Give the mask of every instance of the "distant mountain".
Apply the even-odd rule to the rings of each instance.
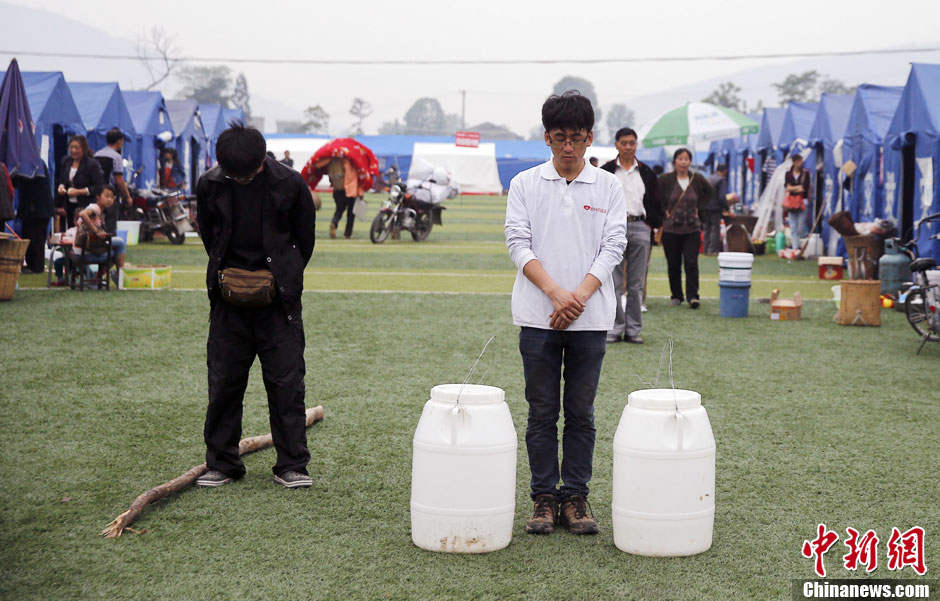
[[[130,39],[142,34],[144,30],[123,32],[128,37],[114,37],[104,30],[86,25],[72,19],[37,8],[26,7],[0,1],[0,49],[33,48],[67,53],[72,52],[135,57],[137,53],[136,41]],[[0,53],[0,71],[4,71],[12,58],[17,58],[22,71],[62,71],[68,82],[97,81],[117,81],[124,90],[144,89],[151,81],[148,72],[137,59],[117,60],[89,60],[25,55],[16,57]],[[251,94],[251,105],[253,114],[264,117],[272,130],[276,119],[301,119],[301,110],[279,101]],[[172,78],[157,88],[169,99],[175,98],[179,87],[177,81]],[[55,40],[55,44],[36,45],[36,38],[47,40]]]
[[[709,95],[722,83],[729,81],[743,89],[739,94],[751,109],[761,100],[764,106],[780,106],[779,99],[773,84],[779,83],[789,75],[814,70],[852,86],[867,83],[883,85],[905,85],[910,69],[910,60],[929,63],[940,63],[940,51],[904,54],[879,54],[837,57],[827,57],[787,61],[743,70],[720,77],[696,81],[661,92],[637,97],[624,101],[628,107],[636,112],[636,123],[640,125],[671,109],[691,101],[699,101]]]

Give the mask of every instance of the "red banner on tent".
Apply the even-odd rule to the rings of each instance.
[[[469,147],[479,147],[480,141],[480,133],[474,132],[458,131],[456,134],[456,138],[455,142],[456,146]]]

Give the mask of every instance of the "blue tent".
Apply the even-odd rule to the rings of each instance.
[[[712,141],[709,150],[709,159],[713,169],[720,164],[728,165],[728,186],[729,192],[737,194],[741,202],[748,206],[753,203],[752,190],[753,175],[748,165],[747,159],[754,154],[754,144],[759,134],[748,134],[743,136],[721,140]],[[761,115],[757,113],[749,113],[748,117],[757,122],[761,122]]]
[[[783,150],[779,148],[779,142],[786,113],[786,109],[773,107],[764,109],[760,129],[755,142],[755,162],[754,171],[755,175],[759,174],[757,181],[758,196],[765,186],[770,174],[763,174],[764,163],[769,156],[773,156],[779,164],[784,158]]]
[[[840,210],[842,183],[844,175],[836,165],[833,152],[836,145],[844,138],[854,98],[852,94],[835,94],[823,93],[821,99],[819,109],[809,134],[808,142],[814,149],[816,164],[821,166],[822,189],[817,191],[816,198],[823,203],[823,217],[820,221],[823,242],[829,242],[831,228],[828,224],[828,217]],[[835,248],[830,252],[835,254]]]
[[[355,136],[356,140],[372,150],[380,164],[380,170],[384,170],[393,165],[397,167],[402,177],[407,177],[410,168],[415,142],[436,143],[454,143],[454,136],[422,136],[400,135],[365,135]]]
[[[216,163],[216,142],[219,136],[227,127],[223,115],[224,108],[219,104],[200,104],[198,108],[208,141],[209,161],[210,167]]]
[[[208,141],[198,109],[198,103],[190,98],[185,100],[168,100],[166,104],[176,137],[174,142],[181,163],[186,174],[188,191],[195,190],[195,186],[199,177],[206,169],[206,164],[209,160],[208,149]]]
[[[512,178],[522,171],[543,163],[551,157],[551,149],[545,144],[544,140],[531,141],[519,140],[494,140],[497,168],[501,184],[504,190],[508,190]]]
[[[116,127],[126,136],[122,153],[124,157],[133,161],[136,154],[137,133],[118,84],[113,82],[109,83],[68,83],[69,87],[87,129],[88,143],[94,152],[106,146],[106,135],[109,130]]]
[[[926,215],[940,212],[940,103],[940,65],[914,63],[894,116],[888,128],[885,140],[886,197],[885,204],[898,204],[902,235],[907,239],[913,236],[911,229],[915,221]],[[940,223],[924,225],[918,245],[921,255],[940,259],[940,242],[927,238],[940,230]]]
[[[789,154],[792,150],[801,151],[808,145],[808,140],[820,103],[814,102],[797,102],[793,101],[788,104],[785,114],[778,141],[778,145]],[[812,155],[804,156],[806,166],[811,167],[815,164]]]
[[[224,123],[223,130],[228,128],[232,122],[245,122],[245,117],[244,110],[240,108],[222,108],[222,118]]]
[[[138,153],[134,161],[141,173],[136,179],[137,186],[143,188],[152,188],[158,184],[158,165],[159,153],[164,146],[172,142],[175,136],[162,94],[154,91],[123,91],[123,96],[137,133]]]
[[[32,178],[43,174],[42,161],[39,145],[35,135],[36,127],[32,117],[27,95],[17,62],[14,58],[10,63],[9,77],[3,76],[0,85],[0,162],[4,163],[11,175],[19,175]]]
[[[54,173],[59,160],[67,154],[69,136],[76,134],[85,134],[86,129],[62,72],[22,72],[22,78],[31,112],[36,128],[36,134],[43,158],[48,164],[50,175],[54,180]]]
[[[855,222],[867,222],[879,218],[896,219],[896,204],[884,205],[883,141],[896,111],[903,88],[862,84],[858,89],[855,96],[843,144],[843,161],[851,160],[857,165],[845,209],[849,210]]]
[[[657,166],[664,168],[669,161],[665,148],[661,147],[648,148],[641,146],[636,150],[636,156],[638,160],[652,167]]]

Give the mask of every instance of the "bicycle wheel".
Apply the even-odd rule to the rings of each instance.
[[[925,338],[930,341],[940,341],[940,332],[937,328],[937,324],[940,317],[935,313],[937,306],[931,307],[927,295],[927,291],[923,289],[917,289],[908,291],[905,301],[905,313],[910,324],[922,339]]]

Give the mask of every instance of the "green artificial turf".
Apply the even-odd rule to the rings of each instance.
[[[182,473],[203,460],[202,429],[206,399],[205,343],[208,306],[204,291],[86,292],[20,289],[0,310],[2,323],[0,413],[0,599],[540,599],[788,599],[792,578],[813,578],[812,565],[799,551],[821,521],[845,538],[845,528],[874,529],[885,542],[892,528],[926,528],[928,576],[940,551],[938,426],[940,403],[935,376],[940,346],[934,343],[915,356],[918,343],[901,313],[884,310],[881,328],[841,327],[832,322],[832,302],[808,301],[799,322],[772,323],[753,289],[748,319],[721,319],[717,301],[706,301],[699,311],[669,306],[664,294],[655,294],[644,317],[645,346],[616,344],[608,348],[596,403],[597,438],[591,499],[602,533],[581,539],[562,531],[548,537],[525,536],[528,472],[524,441],[526,407],[517,337],[506,294],[350,293],[357,281],[368,290],[467,291],[464,280],[510,287],[514,269],[496,234],[484,241],[435,239],[374,246],[361,242],[364,226],[357,223],[359,241],[321,240],[308,270],[304,314],[307,337],[307,405],[323,404],[327,417],[308,431],[313,489],[287,491],[271,482],[272,449],[246,457],[247,477],[217,490],[190,489],[148,508],[134,526],[148,533],[107,540],[96,535],[141,493]],[[477,370],[483,382],[504,388],[519,437],[516,522],[511,546],[499,552],[468,557],[422,551],[410,543],[411,438],[432,385],[462,381],[489,336],[496,336]],[[713,548],[689,558],[649,558],[624,554],[613,546],[610,507],[613,437],[629,392],[653,385],[663,342],[674,340],[675,385],[701,392],[717,442],[716,512]],[[178,247],[154,243],[130,248],[131,260],[171,263],[200,287],[205,259],[197,240]],[[270,431],[260,369],[254,365],[245,399],[244,436]],[[759,257],[754,275],[800,283],[789,289],[810,290],[814,265]],[[445,228],[478,206],[498,222],[497,199],[463,199],[445,213]],[[846,547],[840,543],[825,556],[830,578],[858,577],[840,566]],[[883,541],[874,578],[915,577],[914,571],[888,572]],[[397,279],[360,275],[389,270],[421,274]],[[651,274],[665,276],[660,255]],[[714,265],[714,259],[701,258],[703,274]],[[438,256],[433,244],[450,247]]]

